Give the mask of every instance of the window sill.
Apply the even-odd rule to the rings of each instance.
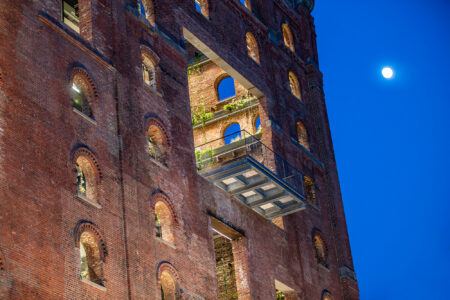
[[[291,137],[291,139],[292,143],[305,153],[305,154],[319,166],[323,169],[324,169],[324,164],[317,159],[312,153],[298,142],[295,138]]]
[[[103,286],[95,283],[91,281],[81,277],[81,281],[86,284],[98,289],[102,291],[106,292],[106,287]]]
[[[319,268],[321,268],[326,271],[329,272],[330,272],[330,271],[329,267],[321,263],[318,263]]]
[[[74,112],[85,119],[86,120],[93,124],[93,125],[97,125],[97,122],[95,120],[88,116],[83,113],[77,109],[73,107],[72,108],[73,112]]]
[[[174,249],[176,249],[176,246],[173,244],[159,237],[156,237],[157,240],[162,243]]]
[[[144,84],[151,92],[155,94],[161,98],[163,98],[163,95],[154,88],[145,82],[144,83]]]
[[[166,165],[162,163],[150,156],[150,160],[155,164],[164,169],[167,171],[169,171],[169,169]]]
[[[99,203],[93,200],[89,199],[89,198],[79,194],[77,194],[77,198],[82,201],[85,202],[90,205],[99,209],[103,208],[102,207]]]

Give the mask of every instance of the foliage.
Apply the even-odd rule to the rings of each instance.
[[[213,165],[213,156],[214,152],[212,149],[208,149],[204,150],[196,149],[195,152],[195,156],[197,164],[197,168],[200,169],[201,169],[208,165]]]
[[[188,77],[189,77],[194,74],[199,73],[203,72],[203,68],[201,64],[198,64],[199,61],[205,57],[205,55],[203,54],[199,54],[194,56],[193,61],[188,68],[187,73]]]
[[[200,108],[193,109],[191,112],[192,120],[192,126],[194,126],[200,123],[201,122],[203,128],[205,125],[207,120],[211,119],[213,117],[213,113],[207,113],[205,108],[205,104],[202,102]]]
[[[231,102],[231,103],[224,105],[223,109],[226,111],[231,112],[235,110],[241,109],[248,105],[251,101],[251,99],[249,98],[243,98],[236,100],[236,99]]]
[[[286,298],[283,292],[282,292],[278,290],[276,292],[276,299],[279,300],[285,300]]]

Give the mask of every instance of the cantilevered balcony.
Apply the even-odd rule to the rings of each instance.
[[[229,136],[211,141],[196,147],[196,161],[199,174],[220,188],[224,190],[266,218],[271,219],[290,214],[300,210],[304,208],[303,177],[301,173],[280,156],[274,152],[260,141],[261,134],[252,135],[245,131],[237,133],[233,133],[234,141],[225,145],[225,140],[230,138]]]

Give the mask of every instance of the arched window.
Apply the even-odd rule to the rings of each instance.
[[[92,111],[89,103],[88,96],[87,97],[88,92],[85,87],[83,83],[80,78],[75,78],[71,88],[72,90],[73,104],[73,108],[77,110],[87,116],[92,118]]]
[[[237,141],[241,139],[241,129],[239,124],[237,123],[235,123],[230,125],[225,129],[224,136],[225,144],[229,144]]]
[[[145,53],[142,53],[142,65],[143,79],[146,84],[156,90],[157,88],[156,64],[153,59],[149,58],[151,57]]]
[[[79,156],[76,160],[77,182],[77,192],[78,196],[89,199],[89,200],[97,202],[97,176],[96,171],[90,159],[84,156]]]
[[[292,94],[299,99],[302,99],[301,94],[300,85],[296,75],[292,72],[289,72],[289,77],[290,89]]]
[[[315,249],[316,256],[318,263],[327,266],[327,251],[326,246],[319,232],[316,231],[313,235],[313,245]]]
[[[171,211],[168,206],[162,201],[158,201],[155,205],[155,214],[156,232],[156,236],[167,242],[174,244],[173,224]]]
[[[305,148],[309,150],[310,149],[308,140],[308,136],[306,128],[302,122],[301,121],[297,121],[296,126],[298,142]]]
[[[155,25],[154,10],[154,8],[152,0],[138,0],[139,4],[139,11],[142,16],[152,25]]]
[[[322,296],[322,300],[333,300],[333,298],[331,294],[332,293],[327,292],[329,291],[324,291]]]
[[[259,64],[260,62],[259,51],[257,42],[254,36],[249,31],[246,35],[246,39],[248,55],[256,62]]]
[[[261,132],[262,129],[260,117],[258,116],[255,121],[255,132],[257,133]]]
[[[150,156],[154,159],[164,164],[166,163],[166,156],[167,156],[164,138],[162,133],[161,132],[158,127],[154,126],[150,126],[148,132],[148,145]]]
[[[166,166],[169,145],[168,142],[168,137],[164,127],[161,122],[153,118],[147,121],[148,130],[147,131],[147,143],[149,154],[154,160]]]
[[[89,74],[84,68],[80,67],[75,67],[71,73],[70,83],[70,87],[72,95],[72,103],[73,109],[87,117],[93,119],[93,115],[92,111],[91,106],[94,100],[97,100],[98,96],[98,92],[93,80]]]
[[[168,300],[176,300],[177,298],[177,290],[176,283],[169,271],[163,271],[161,274],[160,282],[161,284],[160,289],[161,287],[161,299]]]
[[[292,52],[295,52],[294,41],[292,33],[288,25],[287,24],[283,24],[282,27],[283,37],[285,46],[289,48]]]
[[[226,77],[222,79],[221,79],[217,87],[218,96],[220,101],[233,97],[236,95],[235,88],[235,83],[233,78],[231,77]]]
[[[239,0],[240,3],[245,7],[249,9],[251,9],[250,2],[250,0]]]
[[[306,198],[306,200],[310,203],[314,205],[317,205],[317,202],[315,185],[312,179],[307,176],[304,176],[304,187]]]
[[[209,18],[209,11],[208,4],[208,0],[194,0],[195,4],[195,7],[197,11],[206,17]]]
[[[77,196],[88,202],[88,203],[100,208],[98,203],[99,193],[99,186],[102,175],[99,165],[93,153],[84,147],[80,147],[73,153],[72,157],[72,161],[73,171],[76,177],[76,192]]]
[[[104,278],[103,267],[107,253],[105,244],[95,225],[89,222],[82,222],[77,229],[77,247],[79,247],[81,272],[81,277],[85,280],[87,280],[97,284],[103,286]]]

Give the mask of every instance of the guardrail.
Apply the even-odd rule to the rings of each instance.
[[[254,135],[250,134],[246,130],[242,130],[205,143],[196,147],[195,150],[196,164],[198,171],[216,168],[224,165],[228,162],[247,156],[249,156],[265,167],[298,192],[304,195],[303,182],[303,175],[291,164],[278,154],[260,141],[261,133]]]

